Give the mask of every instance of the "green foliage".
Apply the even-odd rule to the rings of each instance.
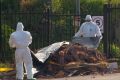
[[[113,44],[110,45],[111,51],[109,54],[110,54],[111,58],[117,58],[120,65],[120,46],[118,46],[118,45],[113,43]],[[103,46],[103,42],[101,42],[98,48],[99,51],[103,53],[103,48],[104,50]]]
[[[4,12],[14,12],[18,11],[17,12],[21,11],[28,12],[36,12],[34,11],[40,12],[44,12],[45,8],[49,6],[51,6],[53,13],[57,13],[72,14],[76,12],[75,9],[76,11],[76,0],[51,0],[51,4],[50,2],[49,4],[50,0],[25,0],[23,1],[27,1],[29,2],[27,5],[27,3],[24,5],[20,5],[24,3],[21,2],[21,0],[2,0],[0,1],[1,5],[1,11]],[[87,14],[98,15],[102,15],[103,4],[105,3],[109,3],[107,2],[111,1],[112,4],[120,4],[120,0],[84,0],[80,0],[80,12],[82,15]]]
[[[52,43],[57,41],[68,40],[72,37],[74,33],[73,16],[68,17],[66,16],[58,16],[51,19],[52,20],[51,22],[52,30],[50,34],[48,32],[44,32],[44,29],[49,28],[45,26],[49,26],[46,22],[44,23],[43,17],[40,13],[45,12],[47,7],[48,7],[49,5],[54,15],[54,13],[63,14],[75,14],[76,12],[76,0],[51,0],[52,2],[50,3],[48,3],[50,0],[29,0],[30,1],[30,5],[27,5],[21,6],[20,3],[21,5],[20,1],[22,0],[1,0],[1,11],[4,12],[11,12],[14,14],[8,14],[8,13],[1,16],[2,28],[2,43],[1,41],[2,48],[7,47],[4,49],[2,49],[2,53],[4,54],[0,54],[0,56],[5,57],[6,55],[11,57],[13,55],[9,54],[14,52],[9,48],[8,41],[9,36],[12,31],[13,33],[13,29],[11,29],[11,26],[14,26],[18,21],[22,21],[25,26],[25,30],[26,29],[31,32],[31,33],[33,37],[33,43],[31,44],[35,44],[30,46],[33,49],[37,49],[48,45],[47,43],[49,38],[48,38],[49,36]],[[97,15],[103,15],[103,6],[106,1],[108,4],[108,0],[80,0],[80,14],[82,15],[82,19],[86,14]],[[112,46],[111,48],[113,49],[113,54],[116,56],[120,54],[118,51],[120,51],[118,48]],[[120,2],[120,0],[111,0],[111,3],[115,4]],[[99,47],[99,50],[103,51],[103,44],[101,43]],[[17,13],[15,13],[20,11],[25,12],[31,12],[29,13],[25,13],[21,14]],[[39,12],[39,13],[31,14],[35,12]],[[43,16],[45,17],[47,17],[47,16]],[[117,52],[116,50],[117,48]],[[37,42],[39,43],[36,43]]]
[[[71,38],[74,34],[74,29],[73,20],[73,16],[69,16],[61,15],[62,16],[57,17],[59,16],[54,16],[52,19],[53,23],[52,21],[52,30],[50,34],[52,35],[50,35],[50,39],[51,41],[49,42],[55,43],[53,42],[67,40],[67,41],[71,40]]]
[[[80,9],[82,14],[84,15],[88,14],[95,15],[103,15],[103,6],[105,2],[104,0],[81,0],[80,5],[81,5]]]
[[[47,5],[48,0],[2,0],[0,1],[1,7],[1,12],[9,12],[13,13],[14,11],[14,13],[19,12],[37,12],[35,11],[39,12],[43,12],[44,11],[46,6],[44,5]]]
[[[29,0],[30,3],[23,6],[20,6],[20,9],[25,12],[41,12],[39,13],[43,12],[44,12],[44,11],[47,6],[45,5],[49,5],[47,3],[48,0]]]
[[[103,53],[103,48],[104,50],[103,46],[103,42],[101,41],[99,45],[98,50]]]
[[[52,0],[52,11],[55,13],[60,13],[61,9],[61,1],[59,0]]]
[[[1,11],[4,12],[15,12],[19,10],[19,0],[2,0],[0,1],[1,7]]]
[[[11,64],[9,63],[4,63],[0,62],[0,68],[10,68],[11,66]]]
[[[113,52],[111,52],[113,55],[113,57],[120,58],[120,46],[115,45],[117,44],[112,44],[111,47],[111,51]]]
[[[117,44],[112,44],[111,47],[111,51],[112,57],[118,59],[118,63],[120,66],[120,46],[115,45]]]
[[[76,8],[76,4],[75,0],[61,0],[62,4],[61,5],[62,10],[61,13],[66,14],[73,14],[77,11],[74,10],[76,10],[75,6]]]
[[[106,0],[80,0],[80,14],[83,15],[89,14],[94,15],[102,15],[103,13],[103,6]],[[73,1],[69,0],[52,0],[52,10],[54,13],[58,13],[71,14],[75,14],[76,12],[76,0],[71,0]]]
[[[120,0],[111,0],[112,5],[113,4],[120,4]],[[110,0],[109,0],[109,1],[110,1]]]
[[[1,50],[2,55],[1,53],[0,56],[2,58],[0,58],[2,62],[2,59],[7,58],[5,57],[9,58],[5,60],[12,61],[13,59],[13,53],[12,49],[11,51],[8,43],[10,35],[10,34],[15,30],[11,29],[11,27],[5,24],[4,24],[2,25],[1,26],[2,35],[1,33],[2,37],[1,35],[2,39],[1,42],[1,46],[2,50],[1,48],[2,52]]]
[[[120,46],[118,46],[118,45],[113,43],[113,44],[110,45],[111,53],[112,57],[115,58],[120,58]],[[103,52],[103,48],[104,50],[103,46],[104,48],[103,43],[101,40],[101,43],[99,45],[98,50],[102,52]]]

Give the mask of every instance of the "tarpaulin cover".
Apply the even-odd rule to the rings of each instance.
[[[53,53],[57,50],[64,44],[69,44],[69,42],[65,41],[61,41],[63,42],[57,42],[52,44],[48,46],[43,48],[36,53],[35,55],[37,59],[43,63],[47,60],[51,53]]]

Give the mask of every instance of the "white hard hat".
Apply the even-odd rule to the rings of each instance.
[[[86,20],[92,21],[90,20],[92,20],[91,15],[86,15],[85,21]]]

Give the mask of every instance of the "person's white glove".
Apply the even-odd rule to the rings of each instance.
[[[94,36],[95,37],[97,37],[96,33]]]

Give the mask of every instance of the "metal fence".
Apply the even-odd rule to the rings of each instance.
[[[31,32],[33,39],[33,41],[31,45],[30,46],[31,50],[33,50],[35,52],[41,48],[42,48],[49,45],[49,44],[53,44],[52,43],[66,40],[67,41],[71,41],[71,39],[75,32],[79,26],[76,25],[75,20],[76,22],[75,17],[77,15],[72,14],[74,15],[55,14],[50,15],[49,10],[47,12],[43,13],[37,13],[39,12],[33,13],[22,12],[12,13],[1,13],[1,21],[0,34],[1,32],[0,38],[0,42],[1,46],[0,51],[0,61],[14,61],[14,49],[11,49],[8,44],[8,40],[10,36],[10,35],[14,30],[15,32],[17,22],[22,21],[25,28],[25,30],[27,30]],[[79,16],[78,14],[77,16]]]
[[[120,56],[120,4],[116,5],[109,4],[105,4],[104,7],[104,52],[105,52],[107,57],[110,58],[115,56],[120,58],[119,54]]]
[[[10,35],[14,30],[15,32],[16,25],[18,21],[24,22],[23,23],[25,27],[25,30],[27,30],[31,32],[33,39],[33,41],[31,45],[30,46],[31,50],[32,50],[35,52],[41,48],[42,48],[49,45],[49,44],[53,44],[52,43],[66,40],[67,41],[71,41],[71,39],[76,31],[77,31],[79,27],[77,23],[76,25],[76,16],[79,18],[80,16],[81,15],[77,15],[71,14],[73,15],[67,14],[50,14],[49,10],[46,11],[48,12],[42,13],[37,12],[31,13],[24,12],[10,13],[1,13],[1,17],[0,38],[0,45],[1,43],[0,50],[0,61],[4,61],[2,62],[9,61],[14,61],[14,49],[10,49],[9,45],[8,44],[8,40],[10,36]],[[108,57],[112,56],[113,52],[118,50],[116,46],[120,44],[120,39],[119,34],[120,30],[120,10],[119,6],[117,6],[105,5],[104,8],[104,36],[103,40],[104,44],[104,51]],[[81,18],[81,22],[83,22],[85,15],[82,15]],[[115,44],[115,48],[113,48],[113,44]],[[79,19],[77,20],[79,21]],[[118,52],[119,54],[119,51]]]
[[[44,19],[46,20],[47,15],[44,15],[40,13],[2,13],[1,16],[1,30],[0,28],[1,33],[0,37],[1,43],[0,41],[1,45],[0,58],[1,60],[0,61],[9,60],[13,60],[10,58],[13,58],[14,53],[14,49],[10,49],[9,45],[8,44],[8,40],[10,35],[14,30],[15,32],[17,22],[21,21],[21,23],[22,21],[25,27],[25,31],[26,30],[30,31],[33,37],[33,44],[31,45],[30,46],[32,50],[34,50],[42,47],[43,46],[47,45],[48,43],[48,41],[47,41],[49,37],[48,36],[49,29],[47,28],[49,27],[47,22],[45,21],[41,22],[43,18]]]

